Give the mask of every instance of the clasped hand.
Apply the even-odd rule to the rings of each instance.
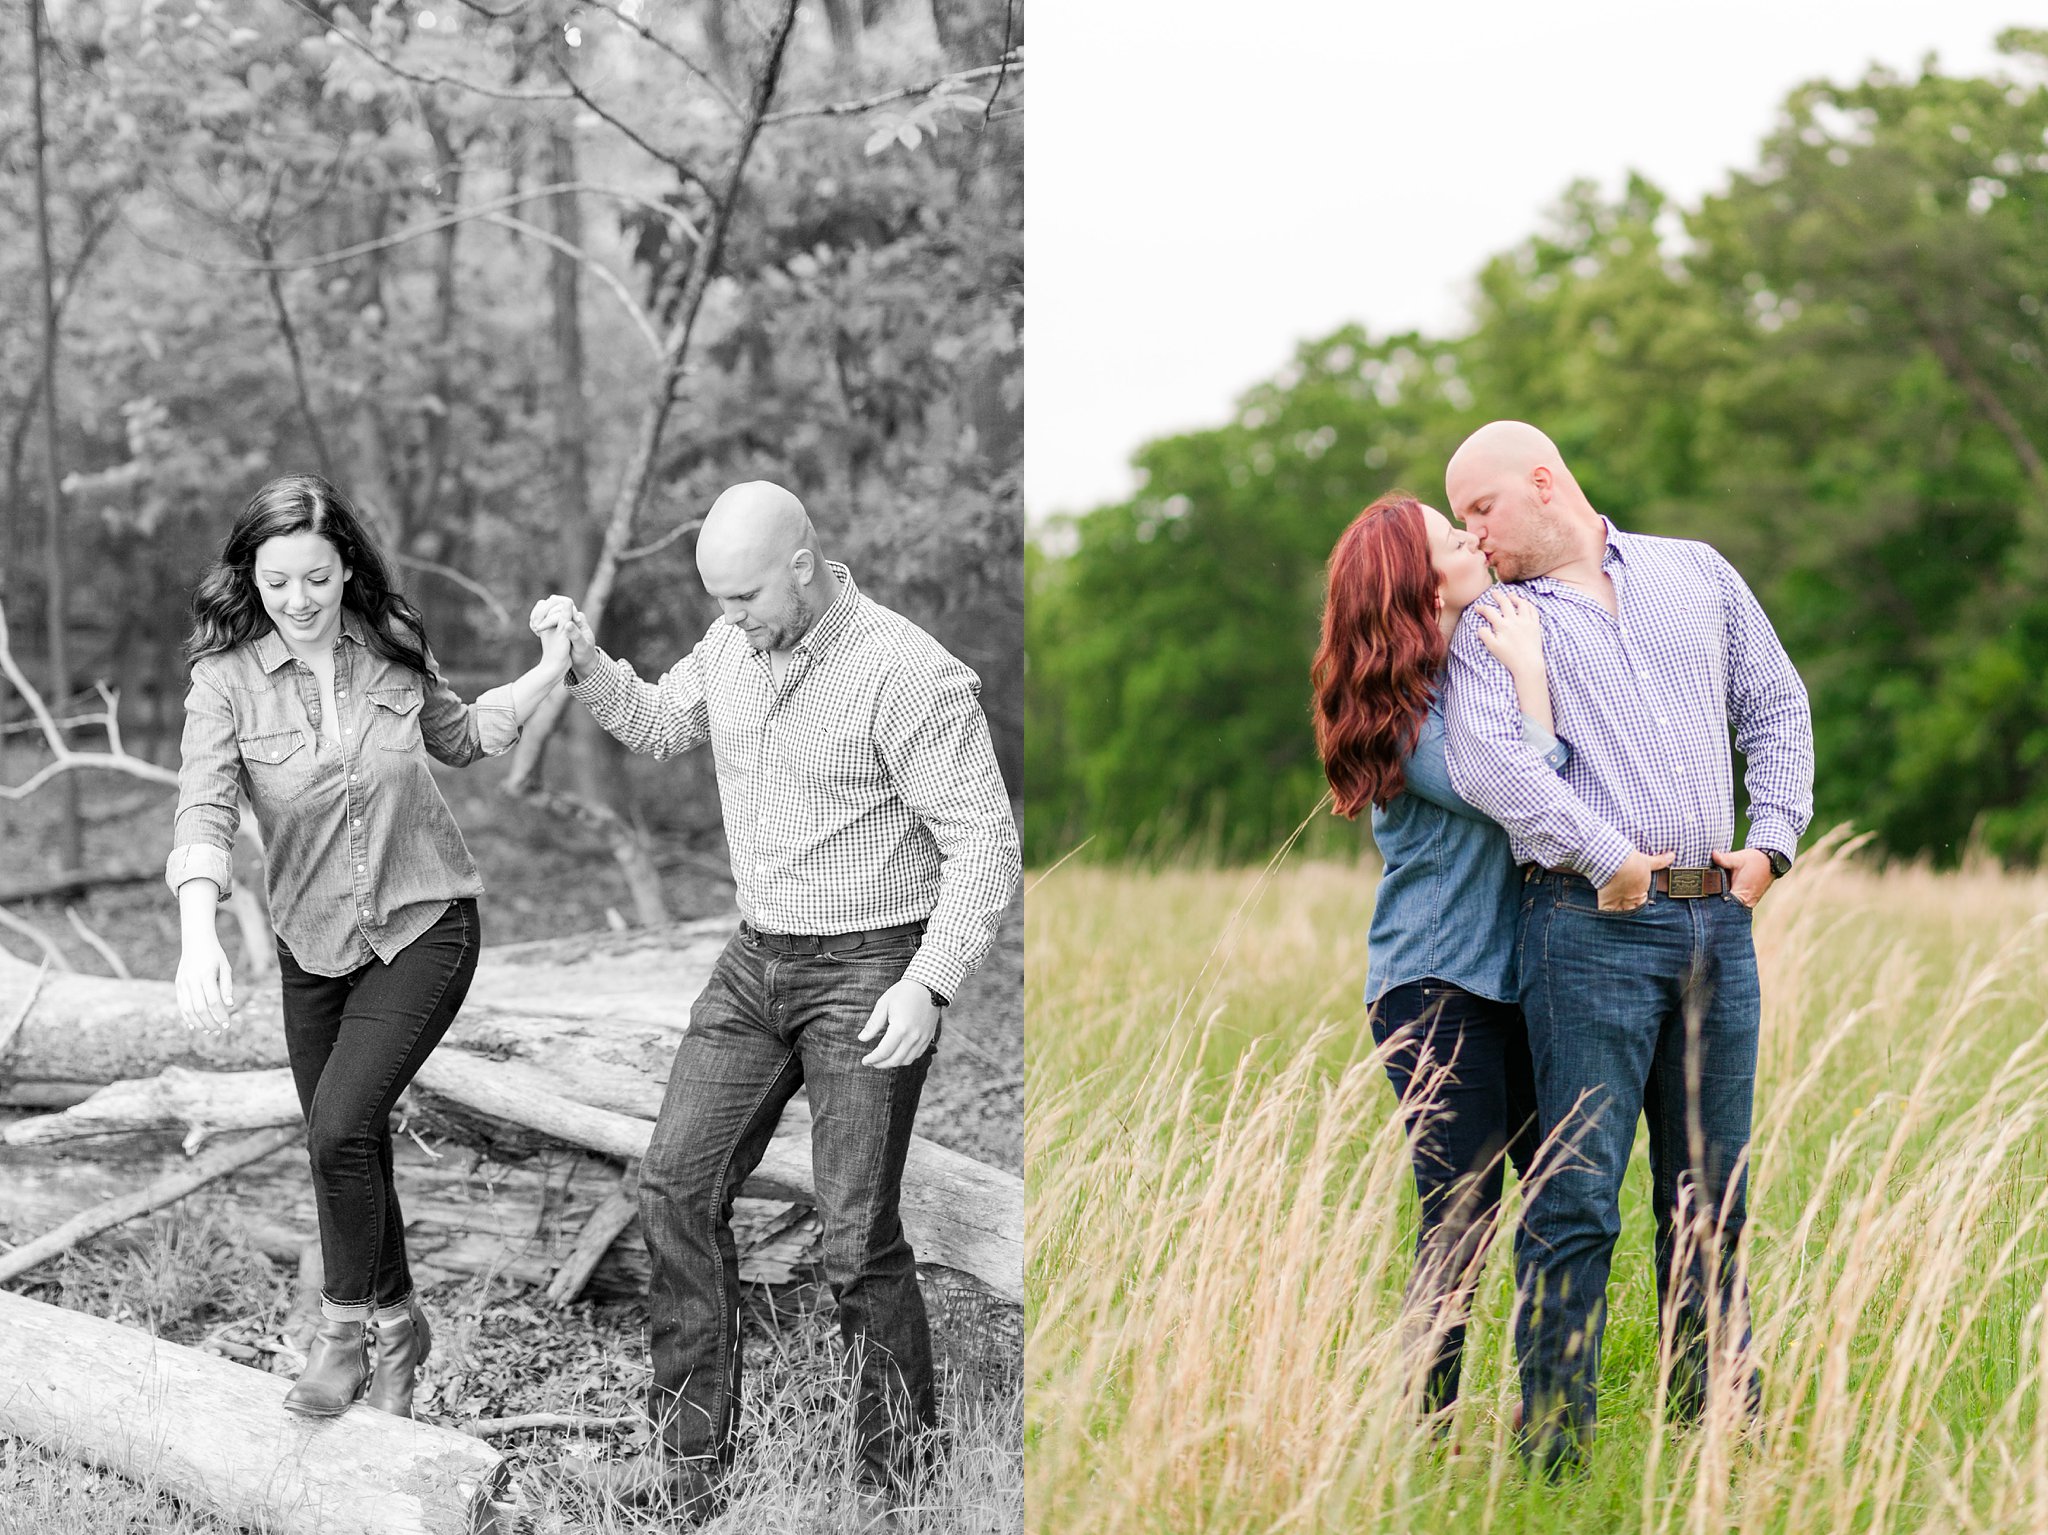
[[[586,618],[571,597],[555,594],[536,602],[529,620],[531,631],[541,639],[543,664],[563,672],[573,667],[581,674],[595,663],[596,649],[593,631]]]

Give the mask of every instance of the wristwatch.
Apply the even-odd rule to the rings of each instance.
[[[1791,866],[1791,858],[1778,850],[1766,848],[1765,852],[1775,878],[1782,878],[1788,873]]]
[[[950,1004],[950,999],[928,985],[925,988],[930,999],[935,1007],[941,1009],[947,1008]]]

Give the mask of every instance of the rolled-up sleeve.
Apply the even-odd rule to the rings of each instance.
[[[520,740],[521,730],[510,685],[499,686],[482,693],[473,704],[468,704],[447,684],[430,652],[421,719],[422,740],[431,756],[451,767],[465,767],[482,757],[503,754]]]
[[[978,680],[971,669],[947,655],[933,668],[914,658],[897,669],[877,711],[877,746],[901,798],[931,832],[941,859],[939,891],[922,943],[904,975],[951,998],[964,978],[985,959],[1022,871],[1018,835],[984,715],[978,703]]]
[[[242,765],[232,702],[202,666],[195,666],[186,700],[173,845],[167,861],[166,880],[173,891],[192,878],[212,879],[224,901],[231,893],[233,876],[232,849],[240,821]]]

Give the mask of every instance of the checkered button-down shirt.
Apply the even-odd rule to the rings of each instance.
[[[1602,566],[1614,585],[1619,613],[1565,583],[1541,577],[1520,585],[1539,610],[1557,735],[1571,744],[1572,762],[1560,778],[1525,748],[1512,679],[1481,642],[1479,616],[1468,611],[1453,637],[1447,711],[1448,764],[1457,790],[1508,830],[1515,861],[1574,871],[1601,885],[1613,878],[1631,851],[1672,852],[1679,867],[1707,867],[1710,853],[1731,848],[1734,820],[1728,727],[1745,759],[1751,825],[1746,845],[1791,856],[1812,815],[1813,740],[1806,690],[1761,607],[1732,565],[1705,543],[1620,532],[1604,519],[1608,535]]]
[[[927,921],[925,939],[905,975],[949,997],[986,954],[1022,870],[1016,829],[978,698],[979,678],[916,625],[861,595],[845,566],[832,562],[840,595],[793,649],[782,680],[739,629],[722,620],[656,684],[645,683],[628,663],[605,656],[570,689],[608,731],[633,750],[661,758],[711,743],[740,910],[758,929],[786,934],[838,934]]]

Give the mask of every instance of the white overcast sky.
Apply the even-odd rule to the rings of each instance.
[[[2031,0],[1733,0],[1681,5],[1665,0],[1441,0],[1031,0],[1027,161],[1026,504],[1033,519],[1123,498],[1135,485],[1127,458],[1147,438],[1222,422],[1239,392],[1284,364],[1297,342],[1357,320],[1376,332],[1461,326],[1469,281],[1487,256],[1522,239],[1573,177],[1590,177],[1611,193],[1634,168],[1688,206],[1750,165],[1788,89],[1809,78],[1856,79],[1873,60],[1911,74],[1931,50],[1946,71],[2024,70],[1992,49],[2004,26],[2043,24]]]

